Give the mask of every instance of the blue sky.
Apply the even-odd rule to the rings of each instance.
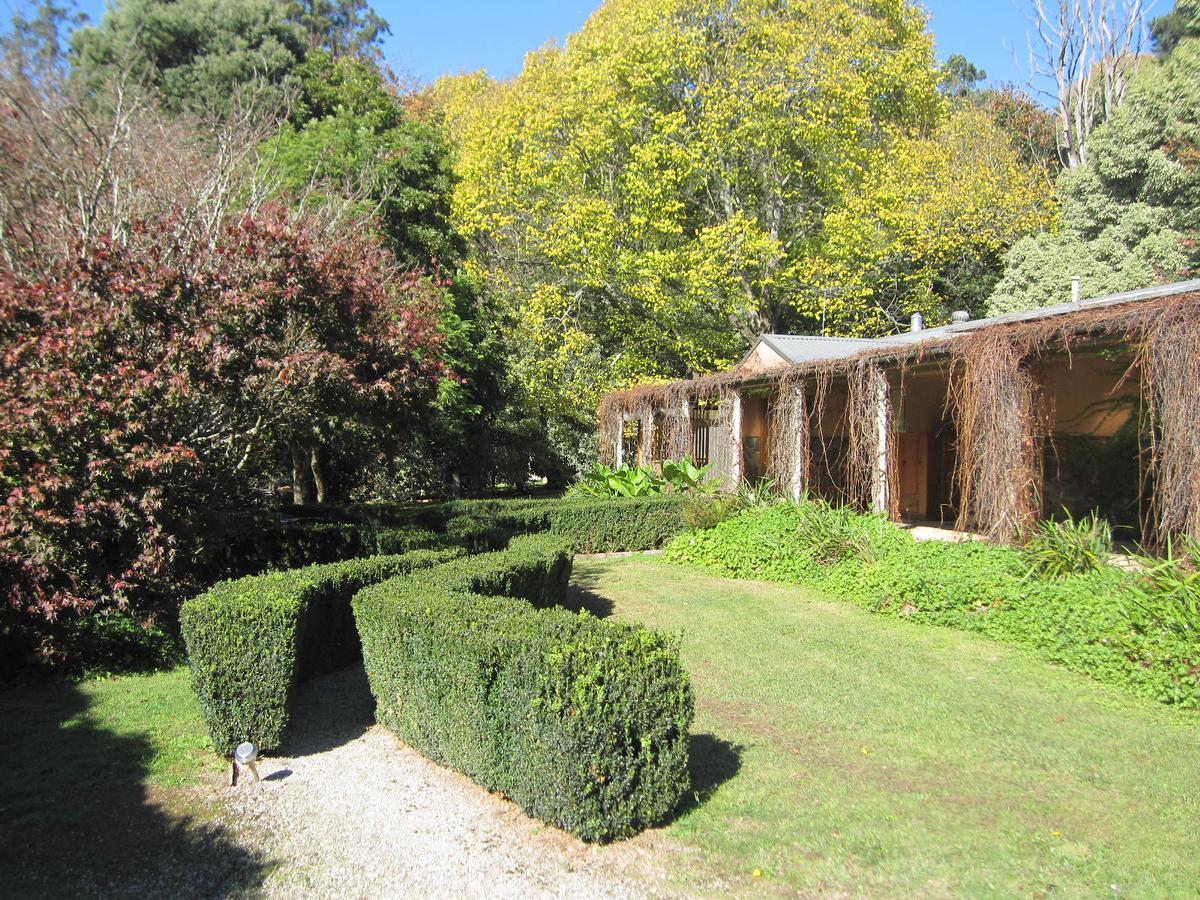
[[[428,81],[447,72],[485,68],[495,77],[506,77],[519,72],[525,53],[553,39],[561,39],[578,29],[599,3],[595,0],[447,0],[436,3],[410,4],[393,0],[380,0],[374,5],[392,25],[393,33],[386,48],[390,63]],[[1025,83],[1027,20],[1015,0],[932,0],[924,5],[931,13],[939,58],[961,52],[987,72],[991,81]],[[1014,63],[1014,51],[1020,67]]]
[[[445,73],[484,68],[495,77],[509,77],[520,70],[525,53],[579,29],[600,0],[439,0],[417,3],[394,0],[376,0],[375,7],[392,25],[392,35],[386,40],[385,55],[392,66],[428,82]],[[1012,82],[1026,84],[1026,35],[1029,29],[1022,0],[930,0],[924,5],[930,10],[939,59],[960,52],[987,71],[991,83]],[[105,0],[80,0],[80,9],[96,20],[102,14]],[[34,0],[0,0],[10,14],[14,6],[27,8]],[[1168,7],[1171,0],[1159,0],[1158,6]]]

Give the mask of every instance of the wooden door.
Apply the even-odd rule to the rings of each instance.
[[[906,433],[898,435],[899,502],[901,513],[906,518],[924,519],[928,517],[929,434],[923,432],[919,433]]]

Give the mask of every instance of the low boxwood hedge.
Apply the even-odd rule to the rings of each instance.
[[[493,546],[501,537],[545,531],[570,538],[576,553],[635,551],[661,548],[675,536],[686,530],[683,514],[684,500],[679,494],[659,497],[608,499],[572,499],[521,501],[463,501],[447,505],[445,530],[451,539],[475,549]],[[474,544],[464,536],[474,537]]]
[[[253,522],[239,526],[236,532],[225,537],[220,569],[229,576],[238,576],[270,570],[286,570],[309,565],[329,563],[378,555],[398,555],[421,549],[432,549],[449,543],[437,532],[413,526],[391,527],[367,523],[340,521],[293,520],[284,522]]]
[[[546,535],[517,539],[508,553],[466,559],[364,588],[352,600],[379,720],[411,746],[515,801],[529,814],[593,842],[622,838],[662,819],[675,809],[688,786],[687,743],[694,698],[674,640],[647,629],[553,609],[540,609],[520,600],[464,592],[502,587],[538,603],[561,599],[566,580],[560,560],[571,543]],[[541,592],[530,565],[539,555],[544,561]],[[501,575],[507,559],[511,575]]]
[[[416,580],[434,583],[445,591],[509,597],[524,600],[539,608],[561,603],[566,593],[571,574],[573,553],[570,540],[552,535],[538,534],[514,537],[505,550],[461,557],[415,576]]]
[[[381,556],[246,577],[220,583],[182,605],[180,622],[197,693],[210,735],[218,751],[227,755],[242,741],[251,740],[264,750],[279,746],[290,717],[290,704],[297,681],[345,666],[361,656],[361,650],[349,603],[352,595],[366,585],[445,562],[461,554],[462,550],[450,549]]]

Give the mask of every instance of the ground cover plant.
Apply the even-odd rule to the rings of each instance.
[[[1180,628],[1178,615],[1188,604],[1171,600],[1168,588],[1156,579],[1161,575],[1170,585],[1189,584],[1187,562],[1130,573],[1098,560],[1104,542],[1095,538],[1096,525],[1048,527],[1028,551],[981,542],[916,542],[902,529],[878,516],[865,515],[815,502],[781,503],[746,511],[706,529],[693,530],[675,539],[667,549],[667,559],[719,574],[807,585],[875,612],[980,632],[996,639],[1028,647],[1069,668],[1161,702],[1200,709],[1200,642],[1194,629]]]
[[[1184,896],[1200,881],[1195,793],[1185,788],[1200,779],[1196,714],[1130,696],[985,636],[948,628],[928,628],[897,617],[875,615],[808,587],[719,577],[649,557],[577,560],[574,583],[578,600],[622,619],[682,632],[681,655],[697,694],[691,763],[696,801],[666,828],[667,862],[681,891],[699,893],[882,896]]]
[[[531,815],[593,842],[623,838],[663,820],[676,809],[688,785],[688,731],[692,715],[692,692],[673,639],[640,626],[611,623],[559,609],[538,609],[563,602],[571,541],[547,536],[535,538],[534,555],[557,545],[559,556],[534,579],[506,575],[503,570],[519,562],[506,552],[475,557],[366,588],[353,601],[379,720],[406,742],[434,760],[462,772],[486,788],[510,798]],[[483,596],[503,589],[509,597]]]

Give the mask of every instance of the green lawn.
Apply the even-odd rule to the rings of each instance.
[[[0,692],[0,890],[1,896],[215,896],[244,890],[259,882],[263,864],[230,842],[216,821],[210,790],[221,770],[207,737],[186,667],[150,675],[131,675],[99,681],[8,688]]]
[[[697,702],[693,759],[701,799],[665,830],[666,836],[693,848],[706,865],[677,864],[681,887],[711,885],[715,875],[731,889],[815,893],[957,895],[1196,896],[1200,878],[1200,718],[1125,697],[1086,679],[979,636],[878,617],[798,588],[709,577],[648,557],[576,561],[576,600],[623,618],[683,633],[683,660],[694,680]]]
[[[977,636],[875,616],[793,587],[708,577],[649,557],[577,560],[574,599],[599,611],[683,633],[684,662],[694,679],[698,705],[692,745],[696,800],[665,830],[664,857],[683,890],[821,894],[1197,896],[1200,874],[1200,723],[1194,715],[1131,699],[1012,648]],[[210,798],[217,771],[185,669],[85,683],[0,691],[0,896],[214,896],[254,891],[269,865],[232,843],[219,827]]]

